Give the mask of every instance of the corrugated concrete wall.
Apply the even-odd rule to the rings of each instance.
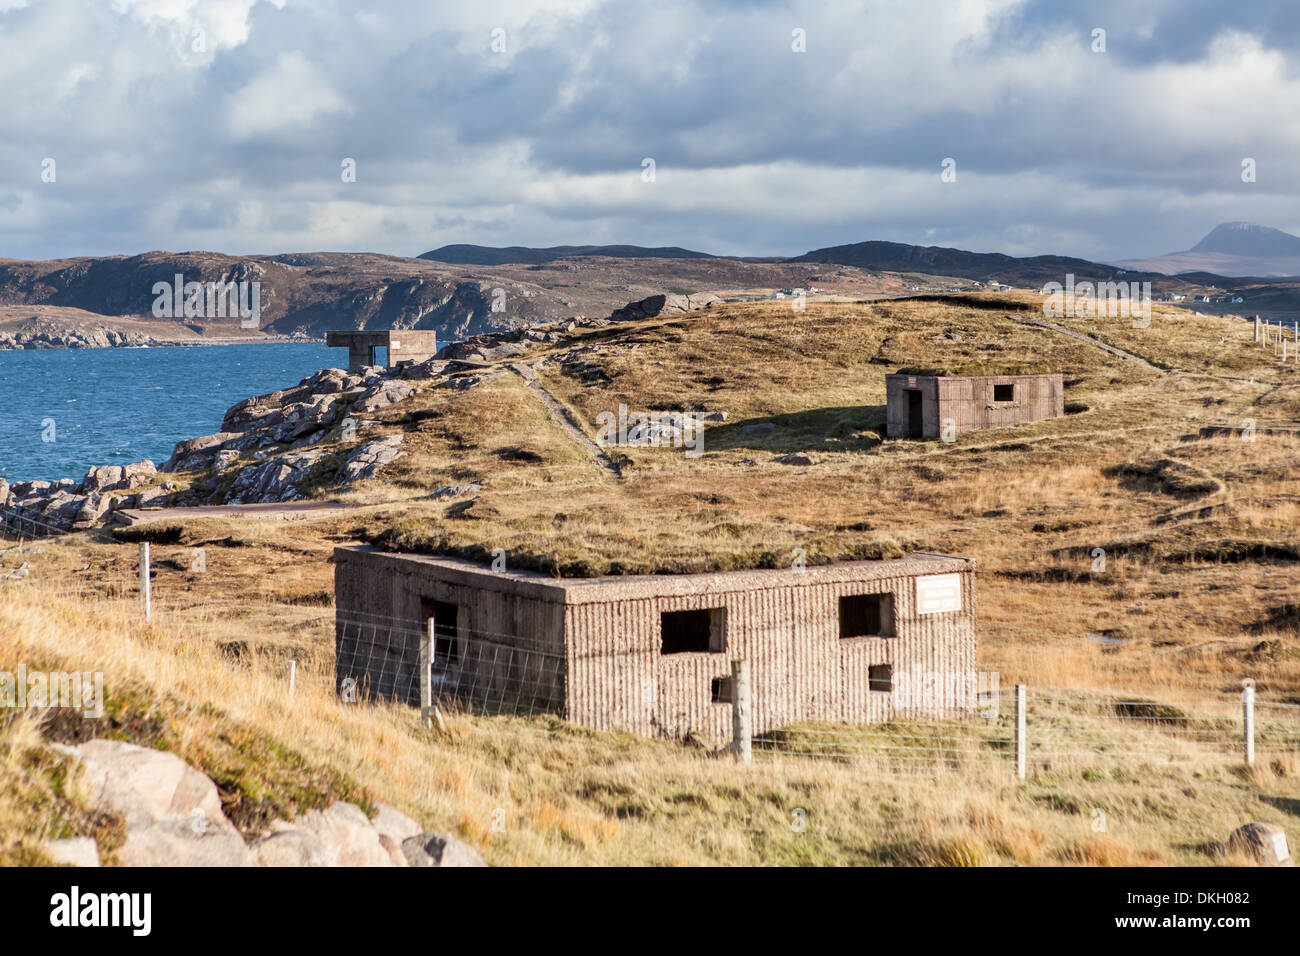
[[[435,689],[469,704],[497,712],[564,711],[563,591],[522,585],[510,579],[474,572],[459,573],[418,557],[352,549],[335,550],[336,639],[336,679],[339,685],[350,675],[371,695],[418,703],[417,669],[419,642],[427,632],[428,602],[441,601],[457,605],[458,661],[435,661]]]
[[[940,417],[938,376],[912,376],[900,374],[886,375],[886,392],[887,438],[908,438],[909,410],[907,391],[919,390],[922,397],[922,438],[938,438],[940,433]]]
[[[496,574],[467,562],[374,552],[368,548],[336,550],[338,681],[354,676],[373,694],[418,702],[414,674],[428,600],[458,604],[458,631],[470,652],[452,674],[461,697],[493,711],[553,710],[586,727],[678,738],[692,731],[717,742],[730,737],[731,704],[711,702],[713,679],[728,677],[734,657],[750,660],[754,732],[810,721],[867,723],[908,716],[961,716],[974,709],[976,652],[972,561],[929,555],[792,570],[680,576],[615,578],[563,582],[524,573]],[[662,653],[661,615],[665,612],[724,608],[726,645],[717,652]],[[894,637],[839,637],[839,599],[843,594],[892,594]],[[961,609],[929,614],[917,612],[917,581],[943,575],[958,576]],[[869,667],[891,665],[894,691],[870,690]]]
[[[915,612],[915,572],[860,582],[848,581],[570,605],[565,622],[569,650],[568,715],[572,721],[596,728],[678,738],[692,731],[715,742],[730,738],[731,705],[711,702],[712,679],[729,676],[732,658],[746,658],[750,664],[754,732],[810,721],[872,723],[900,716],[960,715],[974,708],[975,638],[972,572],[961,570],[962,610],[921,616]],[[727,648],[721,653],[661,654],[660,615],[665,611],[725,607]],[[839,596],[888,591],[894,597],[896,637],[839,638]],[[868,668],[879,663],[892,665],[895,693],[869,690]],[[905,680],[914,688],[938,685],[943,689],[933,700],[923,693],[896,693]]]

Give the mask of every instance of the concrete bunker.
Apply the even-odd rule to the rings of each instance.
[[[348,372],[359,372],[362,368],[379,364],[376,359],[376,350],[381,348],[386,350],[383,364],[389,367],[396,367],[401,364],[418,363],[433,357],[437,351],[436,335],[435,331],[411,330],[383,330],[379,331],[326,331],[326,343],[328,347],[347,348],[349,353]]]
[[[911,373],[905,371],[886,375],[887,437],[916,439],[949,437],[971,431],[1007,426],[1064,416],[1064,388],[1061,374],[954,375],[935,373]]]
[[[863,724],[910,717],[962,717],[976,708],[976,650],[973,560],[918,552],[903,558],[788,569],[561,580],[529,570],[496,572],[465,560],[348,547],[336,549],[336,682],[341,693],[419,704],[418,647],[432,625],[436,636],[432,673],[435,694],[474,711],[515,713],[554,712],[582,726],[676,739],[693,732],[713,741],[728,740],[731,730],[731,660],[749,660],[754,733],[814,720]]]

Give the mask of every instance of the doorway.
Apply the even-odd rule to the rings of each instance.
[[[907,438],[923,438],[922,393],[919,389],[907,389]]]

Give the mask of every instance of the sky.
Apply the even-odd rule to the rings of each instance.
[[[1184,250],[1221,221],[1246,220],[1300,233],[1300,3],[1191,0],[929,0],[804,2],[637,0],[416,0],[0,0],[0,257],[37,259],[206,249],[242,255],[299,251],[366,251],[410,256],[453,242],[496,246],[621,243],[682,246],[722,255],[796,255],[814,248],[877,239],[1023,255],[1058,254],[1108,261]]]

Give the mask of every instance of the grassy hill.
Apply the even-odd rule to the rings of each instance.
[[[0,573],[27,561],[29,577],[0,586],[1,664],[104,670],[114,735],[172,749],[217,778],[232,819],[252,833],[269,818],[333,799],[384,800],[471,840],[492,863],[1206,863],[1219,861],[1212,843],[1251,818],[1283,824],[1295,846],[1300,767],[1292,756],[1269,757],[1249,773],[1225,759],[1168,765],[1122,735],[1099,738],[1096,759],[1041,767],[1028,784],[1015,785],[1001,755],[954,756],[934,780],[880,772],[853,760],[766,759],[747,769],[679,744],[583,731],[556,719],[453,716],[448,737],[422,730],[409,708],[340,706],[333,694],[332,547],[352,542],[480,557],[503,548],[509,565],[571,575],[788,565],[800,551],[810,563],[926,548],[978,559],[979,667],[1012,684],[1232,707],[1245,677],[1270,704],[1300,704],[1297,438],[1262,430],[1300,420],[1300,374],[1252,343],[1248,324],[1169,308],[1141,330],[1125,319],[1060,319],[1058,324],[1146,359],[1129,362],[1076,337],[1030,325],[1037,299],[979,299],[809,304],[801,314],[783,303],[737,304],[679,317],[579,331],[529,354],[529,364],[575,425],[595,437],[598,414],[630,410],[727,412],[703,433],[703,455],[689,459],[680,448],[611,448],[623,477],[610,476],[541,401],[524,376],[508,369],[470,390],[432,389],[375,416],[411,450],[380,481],[343,495],[356,509],[295,522],[191,521],[41,542],[41,553],[0,552]],[[884,440],[884,374],[905,367],[956,369],[984,365],[1048,367],[1065,375],[1068,414],[1059,420],[963,435],[954,443]],[[7,719],[0,735],[0,840],[10,861],[35,855],[33,834],[101,829],[38,737],[74,740],[92,722]],[[155,620],[138,620],[134,540],[155,541]],[[1198,438],[1201,426],[1237,425],[1254,419],[1256,437]],[[438,486],[474,482],[483,490],[447,501],[427,497]],[[285,698],[286,660],[298,661],[297,696]],[[922,731],[900,725],[879,732],[900,739]],[[797,452],[813,463],[793,466],[773,460]],[[1095,808],[1111,821],[1103,834],[1091,827]]]

